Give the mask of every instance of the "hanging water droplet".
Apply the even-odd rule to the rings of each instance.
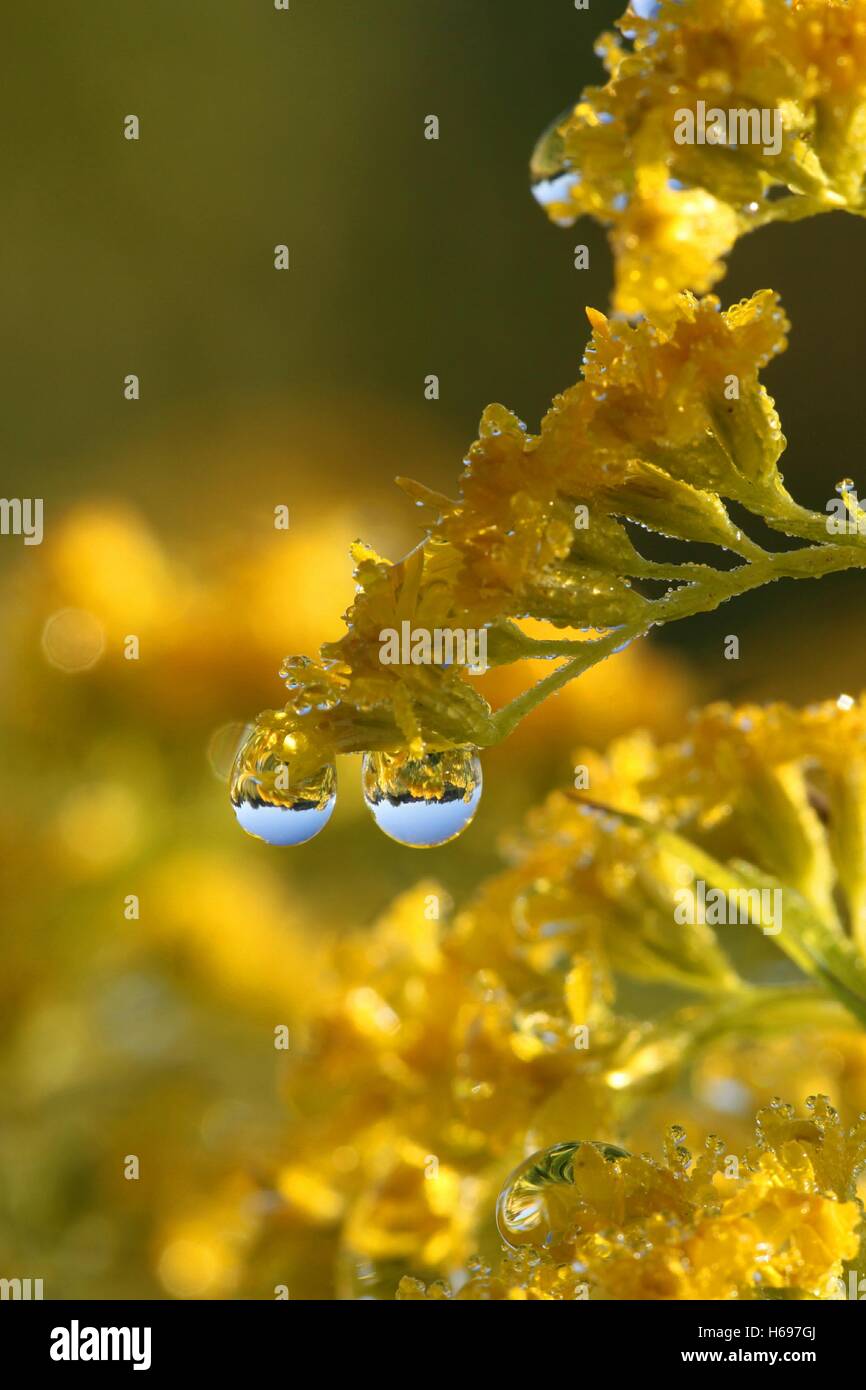
[[[561,129],[571,116],[572,107],[564,112],[547,128],[534,149],[530,165],[531,189],[536,200],[547,212],[556,207],[556,213],[549,213],[558,225],[571,226],[578,220],[577,210],[572,214],[567,210],[572,189],[581,182],[580,172],[573,169],[566,155]]]
[[[475,815],[482,792],[482,768],[477,754],[472,750],[458,749],[432,753],[418,759],[405,754],[367,753],[362,764],[362,786],[364,798],[380,829],[396,842],[410,847],[425,848],[439,846],[453,839],[468,827]]]
[[[325,764],[313,774],[300,780],[294,779],[289,755],[293,736],[283,738],[255,729],[235,759],[230,784],[230,798],[239,824],[249,834],[271,845],[285,847],[307,843],[323,829],[332,815],[336,800],[336,768],[333,762]]]
[[[526,1245],[549,1247],[564,1238],[578,1224],[581,1211],[588,1205],[598,1212],[611,1212],[621,1195],[617,1171],[612,1166],[620,1159],[629,1157],[628,1151],[614,1144],[591,1141],[568,1141],[534,1154],[516,1169],[505,1183],[497,1202],[496,1221],[501,1238],[514,1249]]]
[[[555,178],[568,167],[565,152],[565,148],[561,130],[572,114],[573,108],[569,107],[558,116],[546,129],[536,144],[531,159],[530,170],[533,181]]]

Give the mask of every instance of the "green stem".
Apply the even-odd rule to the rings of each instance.
[[[724,1037],[757,1038],[783,1033],[799,1034],[805,1028],[850,1028],[850,1017],[844,1007],[818,985],[748,987],[713,1002],[689,1006],[657,1020],[647,1028],[638,1029],[625,1040],[613,1058],[607,1072],[608,1085],[634,1102],[661,1082],[672,1072],[678,1072],[704,1050]]]
[[[490,721],[492,734],[489,743],[495,743],[508,736],[524,717],[551,695],[575,678],[613,653],[628,642],[646,634],[652,624],[642,623],[622,626],[602,639],[574,644],[579,649],[579,654],[501,709]]]
[[[539,644],[533,653],[539,655],[573,655],[572,659],[498,711],[490,720],[488,744],[493,744],[508,736],[527,715],[551,695],[626,644],[646,635],[656,624],[678,620],[715,609],[728,599],[780,578],[815,578],[852,568],[866,567],[866,548],[856,548],[851,545],[825,543],[782,553],[762,553],[761,557],[727,572],[711,570],[711,586],[705,581],[688,583],[653,603],[651,619],[623,626],[596,641],[556,643],[556,639]]]

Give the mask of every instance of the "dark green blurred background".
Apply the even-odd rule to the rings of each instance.
[[[0,420],[7,490],[46,495],[50,506],[106,486],[135,500],[163,532],[193,543],[204,496],[216,489],[230,515],[271,505],[270,479],[262,499],[251,454],[304,440],[304,467],[286,465],[285,492],[301,525],[312,479],[363,489],[372,506],[389,498],[393,468],[412,469],[411,449],[361,423],[339,461],[316,452],[321,415],[340,415],[352,435],[351,400],[362,396],[385,402],[410,425],[439,432],[437,483],[451,481],[485,403],[501,399],[534,426],[555,391],[573,382],[585,336],[582,304],[605,306],[611,278],[601,229],[584,223],[575,234],[550,228],[527,194],[526,165],[535,137],[600,71],[592,41],[621,9],[617,0],[576,12],[570,0],[337,0],[294,0],[287,14],[263,0],[77,0],[60,6],[12,6],[5,23],[3,285],[5,409]],[[729,301],[770,283],[781,292],[794,324],[791,352],[767,374],[790,442],[785,475],[808,501],[822,506],[838,476],[857,475],[862,410],[859,366],[865,341],[863,226],[839,214],[743,239],[720,292]],[[719,619],[710,616],[665,640],[714,646]],[[785,625],[792,596],[780,592],[755,596],[751,608]],[[798,594],[797,605],[840,602],[851,586],[837,579],[832,590]],[[130,408],[120,390],[128,370],[141,375],[142,400]],[[591,271],[575,272],[570,251],[577,238],[591,246]],[[271,248],[280,241],[291,248],[292,271],[275,274]],[[441,402],[425,403],[421,386],[428,371],[441,376]],[[122,118],[132,111],[142,120],[138,144],[122,139]],[[421,138],[427,113],[441,117],[439,143]],[[192,460],[183,444],[192,434],[200,447]]]

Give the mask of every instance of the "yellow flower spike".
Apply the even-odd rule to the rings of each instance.
[[[606,34],[596,46],[609,74],[606,86],[587,89],[578,103],[541,140],[531,163],[535,195],[556,225],[568,225],[589,214],[608,227],[616,268],[615,308],[626,314],[663,312],[679,290],[708,291],[724,274],[723,260],[739,236],[775,220],[789,221],[838,208],[865,215],[866,5],[863,0],[675,0],[661,0],[652,18],[643,18],[630,8],[616,24],[622,36]]]
[[[649,321],[633,327],[589,310],[592,331],[580,382],[555,400],[536,436],[501,405],[486,410],[453,501],[412,483],[403,486],[433,517],[424,541],[395,565],[360,544],[354,548],[357,590],[341,640],[323,646],[318,659],[287,658],[281,672],[289,691],[285,709],[261,714],[234,766],[233,794],[241,823],[272,843],[299,843],[325,825],[333,803],[333,761],[340,752],[370,752],[373,768],[407,758],[432,777],[443,755],[457,754],[473,766],[474,751],[497,744],[549,696],[653,627],[714,608],[733,596],[781,577],[815,577],[866,563],[866,543],[860,533],[830,536],[826,517],[799,506],[786,491],[777,465],[786,443],[772,402],[760,382],[759,371],[786,346],[787,321],[774,292],[765,290],[723,312],[717,299],[680,295]],[[494,713],[474,682],[488,667],[559,658],[563,663]],[[644,558],[635,539],[640,527],[737,556],[736,567],[689,562],[679,548],[669,561]],[[727,513],[729,498],[774,529],[808,544],[775,553],[759,547]],[[405,788],[379,787],[390,811],[405,820]],[[543,623],[547,635],[533,636],[520,624]],[[283,831],[285,819],[306,820],[300,830]]]

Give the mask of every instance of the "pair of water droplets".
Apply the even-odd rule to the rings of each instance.
[[[482,792],[482,766],[474,750],[459,749],[434,752],[418,759],[402,753],[366,753],[362,765],[362,789],[365,802],[381,831],[400,844],[415,848],[430,848],[445,844],[466,829],[475,816]],[[333,814],[337,792],[336,765],[330,761],[309,777],[294,782],[290,762],[286,762],[277,749],[262,747],[257,731],[253,731],[237,755],[230,780],[230,797],[239,824],[249,834],[271,845],[284,847],[306,844],[323,830]]]

